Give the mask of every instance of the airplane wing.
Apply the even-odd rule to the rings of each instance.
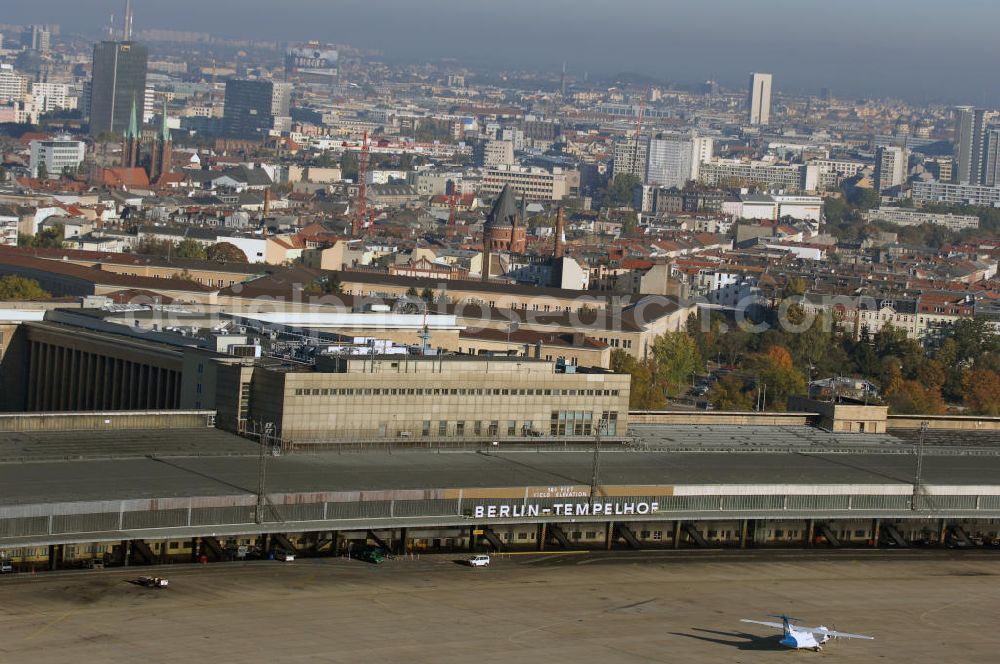
[[[754,624],[766,626],[782,630],[784,629],[784,625],[781,623],[772,622],[760,621],[745,619],[741,619],[741,622]]]
[[[841,632],[825,628],[818,628],[804,627],[795,625],[791,625],[791,628],[797,631],[809,632],[815,635],[826,635],[833,638],[857,639],[870,640],[874,640],[874,637],[864,635]]]

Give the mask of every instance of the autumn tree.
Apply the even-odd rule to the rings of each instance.
[[[784,410],[789,396],[805,394],[806,390],[806,379],[795,367],[791,356],[786,348],[779,346],[772,346],[752,359],[752,367],[762,385],[762,391],[765,397],[765,410],[769,403],[775,410]]]
[[[0,301],[29,301],[48,300],[52,296],[40,286],[39,282],[33,279],[26,278],[15,275],[7,275],[0,278]]]
[[[205,252],[207,259],[214,262],[233,263],[249,263],[246,254],[234,244],[227,242],[219,242],[208,247]]]
[[[965,372],[963,383],[963,401],[969,414],[988,416],[1000,416],[1000,375],[989,369],[970,369]]]

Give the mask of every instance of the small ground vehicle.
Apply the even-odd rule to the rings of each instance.
[[[13,573],[13,566],[12,562],[8,559],[0,559],[0,574]]]
[[[468,559],[468,564],[472,567],[488,567],[490,564],[490,556],[485,554],[479,554],[472,557]]]
[[[104,569],[105,564],[103,559],[98,558],[96,559],[90,559],[85,562],[85,567],[89,569]]]
[[[282,550],[275,552],[274,556],[275,560],[287,562],[291,562],[295,560],[295,556],[294,553],[289,552]]]
[[[165,588],[170,584],[166,578],[156,577],[140,576],[136,581],[137,584],[145,587],[154,588]]]
[[[377,547],[369,547],[361,550],[357,555],[358,559],[375,564],[380,564],[385,561],[385,556],[382,550]]]

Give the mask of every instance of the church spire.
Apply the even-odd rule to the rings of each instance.
[[[160,137],[163,142],[171,142],[171,133],[168,125],[167,110],[167,103],[164,97],[162,111],[162,120],[161,135]]]
[[[138,128],[136,104],[135,98],[133,95],[129,125],[126,135],[126,139],[134,139],[139,137],[139,132]]]

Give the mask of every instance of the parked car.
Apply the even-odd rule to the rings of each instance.
[[[488,567],[490,564],[490,556],[485,554],[478,554],[468,559],[468,564],[472,567]]]
[[[368,547],[359,552],[357,556],[359,559],[374,564],[380,564],[385,561],[385,556],[382,550],[377,547]]]
[[[282,550],[280,550],[275,552],[274,556],[275,560],[286,562],[291,562],[295,560],[295,556],[294,553]]]
[[[13,573],[13,566],[12,562],[8,559],[0,559],[0,574]]]

